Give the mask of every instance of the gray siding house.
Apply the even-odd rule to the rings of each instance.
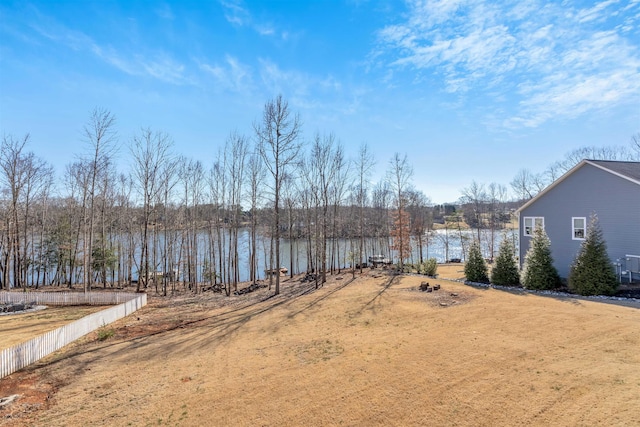
[[[519,256],[521,268],[530,245],[533,229],[543,226],[551,242],[552,255],[560,276],[567,278],[572,263],[584,239],[591,214],[597,214],[610,257],[613,263],[620,259],[621,265],[617,272],[627,271],[622,279],[629,279],[629,270],[634,280],[640,279],[640,162],[583,160],[537,195],[518,209],[519,219]]]

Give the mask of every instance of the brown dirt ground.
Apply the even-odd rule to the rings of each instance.
[[[26,369],[0,380],[0,397],[18,394],[19,398],[0,409],[0,424],[13,426],[208,425],[267,426],[388,425],[513,426],[521,425],[620,426],[640,425],[640,313],[639,309],[570,298],[557,298],[471,287],[447,281],[410,276],[392,276],[383,270],[371,270],[351,281],[351,273],[333,277],[320,290],[298,281],[284,282],[282,295],[273,298],[267,289],[232,298],[209,293],[196,297],[151,298],[149,306],[113,324],[115,337],[101,342],[92,334]],[[421,280],[442,285],[440,290],[428,293],[418,291]],[[456,275],[462,266],[449,266]],[[441,276],[449,275],[440,267]]]

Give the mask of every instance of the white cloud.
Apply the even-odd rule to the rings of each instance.
[[[180,85],[183,84],[193,84],[192,80],[186,76],[184,64],[175,60],[168,55],[163,53],[159,53],[148,57],[141,54],[126,55],[117,51],[110,46],[102,47],[92,41],[88,49],[102,60],[125,73],[133,76],[150,77],[168,83]]]
[[[220,65],[212,65],[201,63],[199,67],[210,75],[215,79],[217,87],[226,90],[241,93],[246,93],[250,91],[253,85],[252,73],[250,67],[242,63],[235,57],[228,55],[225,58],[224,64]]]
[[[40,23],[34,23],[30,25],[37,33],[53,42],[57,43],[79,52],[89,52],[106,63],[129,75],[149,77],[172,84],[192,84],[191,79],[185,75],[185,66],[167,54],[161,51],[146,55],[138,53],[119,51],[109,45],[101,45],[84,33],[69,28],[43,16],[39,16]]]
[[[640,19],[640,5],[638,1],[604,0],[589,8],[579,8],[566,1],[562,5],[552,1],[521,2],[514,0],[493,1],[489,0],[450,1],[440,0],[412,0],[408,2],[409,11],[403,22],[385,27],[379,33],[381,44],[374,57],[394,70],[430,73],[441,81],[443,90],[463,96],[470,90],[479,91],[500,101],[509,100],[516,107],[499,112],[511,111],[512,116],[503,118],[507,126],[538,126],[548,120],[571,117],[638,99],[640,95],[640,47],[636,37]],[[486,114],[496,116],[495,110]]]
[[[266,22],[256,22],[251,13],[244,5],[243,0],[221,0],[220,3],[223,7],[225,11],[225,19],[234,26],[250,28],[258,34],[267,37],[274,36],[286,41],[289,35],[286,31],[281,33],[272,23]]]
[[[241,2],[232,0],[228,1],[223,0],[220,2],[223,7],[225,11],[225,19],[230,23],[237,26],[242,26],[246,25],[250,20],[250,14],[246,9],[241,6]]]
[[[619,3],[619,0],[607,0],[597,3],[594,7],[587,9],[583,9],[578,12],[576,16],[579,23],[584,23],[588,22],[602,19],[606,19],[607,15],[601,13],[610,6]]]

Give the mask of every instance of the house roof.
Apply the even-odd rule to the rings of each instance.
[[[589,160],[585,161],[589,163],[627,179],[640,185],[640,162],[620,161]]]
[[[588,164],[636,184],[640,186],[640,162],[626,161],[588,160],[590,159],[584,159],[575,166],[560,177],[527,202],[515,211],[518,213],[529,206],[577,170]]]

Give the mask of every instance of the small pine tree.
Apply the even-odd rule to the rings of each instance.
[[[550,247],[550,241],[546,233],[543,228],[537,226],[534,230],[530,246],[525,257],[525,261],[521,281],[525,288],[532,289],[543,290],[554,289],[560,286],[560,279],[557,270],[553,264]]]
[[[474,241],[470,248],[468,258],[464,268],[464,272],[467,280],[472,282],[483,283],[488,283],[489,279],[487,273],[488,269],[485,261],[482,255],[479,244]]]
[[[499,248],[499,252],[495,262],[495,265],[491,273],[491,282],[494,284],[504,286],[518,286],[520,283],[520,279],[519,270],[514,255],[514,246],[508,238],[503,238]]]
[[[583,295],[611,295],[615,294],[618,285],[615,272],[607,252],[606,244],[602,235],[602,231],[598,222],[597,216],[594,213],[591,217],[585,240],[581,244],[580,250],[571,266],[568,282],[569,288],[576,293]]]
[[[437,272],[437,260],[434,258],[430,258],[419,265],[419,273],[422,274],[429,276],[436,276]]]

